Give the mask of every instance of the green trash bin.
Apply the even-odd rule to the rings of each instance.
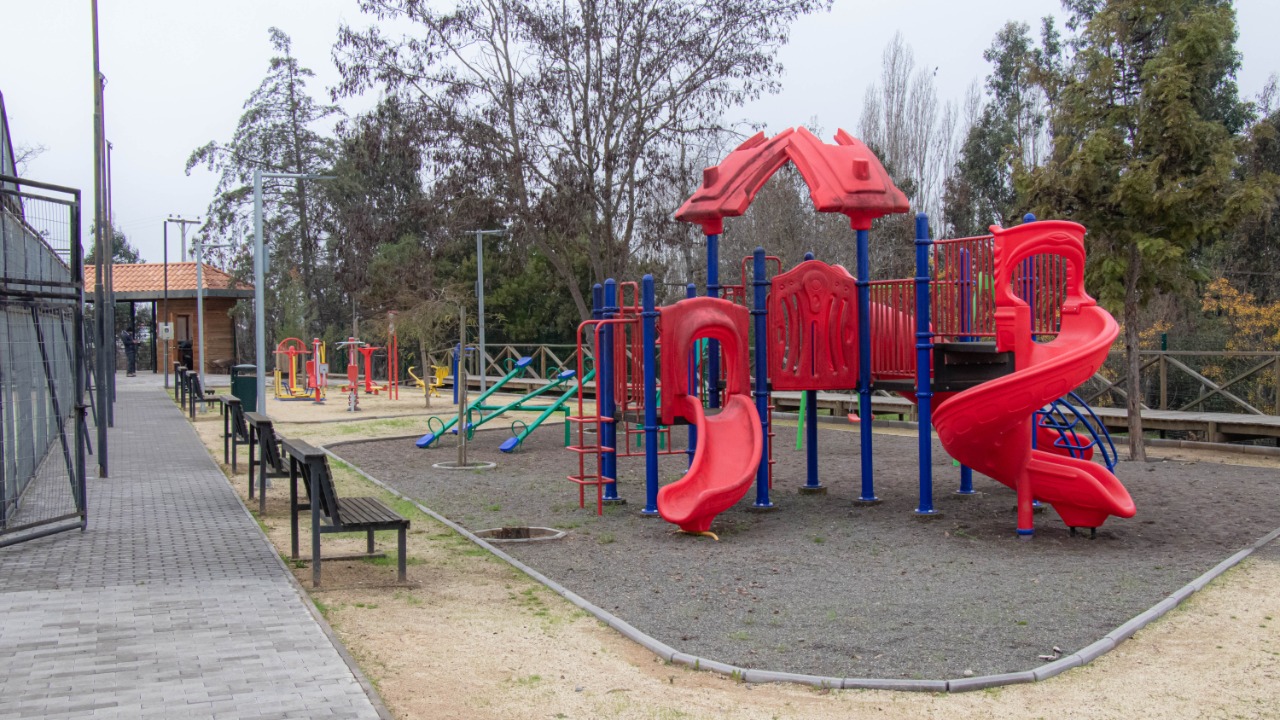
[[[252,364],[234,365],[231,370],[231,394],[240,399],[242,409],[246,412],[256,412],[258,408],[257,401],[256,372],[256,366]]]

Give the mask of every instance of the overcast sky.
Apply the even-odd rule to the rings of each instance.
[[[276,25],[293,38],[295,56],[317,73],[312,89],[319,95],[337,80],[329,54],[339,23],[366,24],[354,0],[100,0],[100,63],[108,82],[105,96],[107,137],[113,143],[113,197],[116,221],[149,262],[162,259],[162,220],[169,215],[200,216],[208,205],[217,178],[201,169],[186,177],[183,165],[192,150],[211,140],[229,140],[246,98],[264,77],[271,52],[266,29]],[[902,31],[920,66],[937,67],[937,84],[943,98],[959,100],[968,84],[987,75],[982,53],[1006,20],[1024,21],[1036,28],[1043,14],[1061,15],[1059,0],[899,0],[895,2],[836,0],[834,11],[800,20],[780,57],[787,68],[782,93],[756,102],[731,118],[766,123],[770,132],[815,120],[830,135],[839,126],[855,132],[866,86],[878,78],[881,50],[896,31]],[[44,145],[48,150],[29,165],[28,177],[83,189],[88,219],[92,214],[92,61],[89,0],[9,0],[0,7],[0,81],[15,145]],[[1241,0],[1237,7],[1243,65],[1238,79],[1243,95],[1253,97],[1280,66],[1280,44],[1274,36],[1280,25],[1280,1]],[[346,102],[348,112],[364,110],[368,101]],[[177,256],[176,226],[171,233],[170,260]]]

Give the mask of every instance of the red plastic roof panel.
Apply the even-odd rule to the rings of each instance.
[[[839,212],[848,216],[856,229],[869,229],[871,220],[885,215],[908,212],[909,206],[907,198],[894,184],[881,163],[865,144],[839,129],[835,137],[836,145],[826,144],[803,127],[791,136],[788,154],[808,184],[815,209],[821,212]]]
[[[720,234],[723,230],[723,216],[741,216],[753,200],[757,192],[788,159],[787,148],[793,129],[787,129],[770,139],[766,139],[763,132],[757,133],[732,151],[719,165],[703,169],[703,185],[676,212],[676,219],[702,225],[706,234]]]
[[[769,140],[760,132],[732,151],[719,165],[704,170],[703,184],[675,213],[678,220],[700,224],[707,235],[723,232],[723,218],[742,215],[763,185],[788,159],[794,163],[809,187],[811,199],[817,211],[846,213],[855,229],[867,229],[874,218],[893,213],[908,212],[909,206],[906,196],[894,186],[883,166],[867,146],[840,129],[835,137],[836,145],[825,144],[805,128],[784,130]]]

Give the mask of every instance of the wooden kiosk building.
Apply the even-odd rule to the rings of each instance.
[[[161,372],[165,355],[163,345],[157,342],[157,321],[173,322],[174,338],[167,342],[170,362],[183,360],[183,352],[190,352],[193,363],[199,362],[199,334],[197,306],[197,274],[195,262],[161,263],[113,264],[112,273],[116,302],[130,304],[130,326],[138,303],[149,303],[152,309],[149,342],[152,350],[153,372]],[[205,351],[208,357],[204,367],[205,373],[226,373],[235,362],[237,351],[233,321],[228,313],[239,300],[253,298],[253,286],[235,281],[230,275],[206,263],[202,270],[204,290]],[[85,264],[85,284],[87,299],[91,300],[95,279],[95,267]],[[180,351],[180,346],[187,346],[191,349]],[[166,266],[167,270],[167,303],[166,298]]]

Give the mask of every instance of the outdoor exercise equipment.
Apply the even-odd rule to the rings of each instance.
[[[944,449],[963,463],[958,493],[971,494],[974,467],[1017,491],[1017,534],[1030,537],[1035,502],[1050,503],[1069,527],[1097,528],[1108,516],[1130,517],[1136,512],[1131,497],[1110,471],[1115,456],[1108,437],[1083,401],[1063,399],[1099,368],[1117,331],[1116,322],[1083,291],[1084,228],[1068,221],[1033,222],[972,238],[931,240],[926,215],[916,215],[915,277],[870,282],[869,231],[874,218],[908,211],[908,202],[867,147],[841,130],[829,145],[802,128],[749,139],[703,175],[703,184],[676,213],[677,219],[701,225],[707,240],[707,298],[688,299],[660,309],[652,303],[653,278],[644,278],[642,305],[635,284],[608,280],[593,291],[593,318],[578,327],[579,371],[589,346],[594,348],[598,371],[594,414],[586,412],[580,383],[575,451],[581,506],[587,485],[597,487],[597,512],[608,502],[619,502],[617,459],[633,453],[619,452],[616,426],[643,415],[646,501],[642,514],[659,514],[692,532],[705,532],[714,516],[745,494],[746,460],[755,462],[757,510],[771,509],[770,389],[802,391],[808,468],[804,490],[818,493],[816,391],[857,389],[861,463],[860,504],[875,505],[871,392],[895,391],[918,404],[919,498],[915,514],[934,517],[931,428],[936,428]],[[817,211],[843,213],[855,231],[857,275],[813,258],[771,277],[763,248],[754,252],[749,294],[745,259],[741,286],[720,286],[718,247],[724,217],[742,215],[765,182],[787,161],[796,164]],[[658,411],[664,422],[689,421],[690,470],[683,479],[658,492]],[[754,337],[754,407],[746,400],[748,313]],[[1096,449],[1110,466],[1089,462]],[[705,361],[698,340],[706,338]]]
[[[432,376],[424,378],[417,376],[414,372],[416,366],[410,366],[407,371],[413,381],[414,386],[424,391],[424,395],[429,394],[430,397],[440,397],[439,389],[444,386],[444,381],[449,375],[449,368],[445,366],[437,366],[433,365],[429,367],[432,371]]]
[[[281,341],[275,351],[274,392],[276,399],[285,400],[310,399],[317,403],[323,402],[327,380],[327,367],[323,342],[318,339],[313,339],[310,351],[300,339],[291,337]],[[303,360],[301,364],[303,382],[299,385],[299,357]]]
[[[353,337],[349,337],[346,341],[335,343],[335,348],[347,350],[347,384],[341,386],[341,390],[347,393],[348,403],[348,412],[354,412],[359,411],[359,381],[358,377],[359,371],[357,356],[361,348],[367,344]]]

